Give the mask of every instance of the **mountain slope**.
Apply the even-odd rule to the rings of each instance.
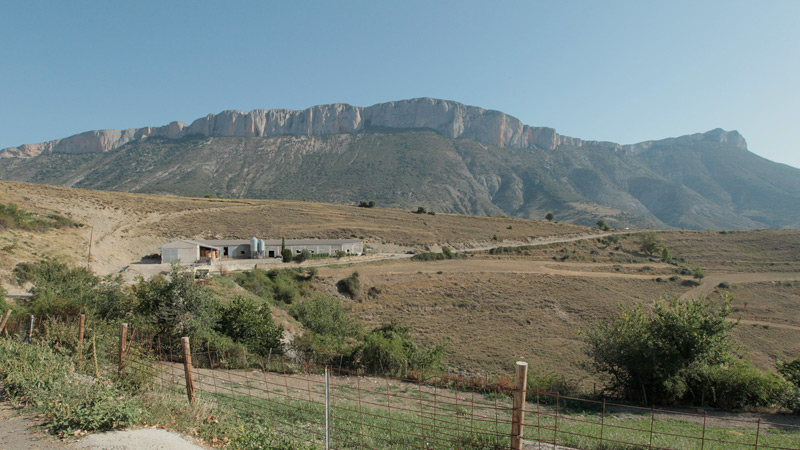
[[[530,127],[502,113],[435,99],[417,99],[359,108],[343,105],[330,105],[295,111],[226,112],[194,121],[193,125],[173,124],[162,128],[85,133],[58,141],[3,150],[0,162],[0,179],[109,190],[199,196],[210,194],[234,197],[292,199],[344,203],[373,200],[382,206],[409,208],[424,206],[435,211],[540,218],[553,211],[558,220],[590,225],[602,218],[614,226],[723,229],[800,227],[800,169],[773,163],[749,152],[740,134],[721,130],[625,146],[612,143],[588,141],[561,136],[551,129]]]

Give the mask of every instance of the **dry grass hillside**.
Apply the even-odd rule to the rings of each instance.
[[[650,302],[662,296],[695,296],[706,294],[717,300],[727,291],[734,296],[734,317],[742,320],[734,337],[755,363],[769,369],[777,360],[800,356],[800,231],[763,230],[742,232],[678,231],[658,232],[658,237],[685,269],[639,253],[640,236],[630,235],[521,247],[516,246],[590,234],[588,228],[519,219],[441,214],[415,214],[410,211],[285,201],[181,198],[84,190],[0,181],[0,205],[13,202],[30,211],[65,215],[86,226],[41,232],[7,230],[0,232],[0,258],[4,285],[9,288],[8,275],[16,262],[57,255],[75,263],[86,263],[89,237],[93,232],[92,268],[101,274],[115,272],[145,255],[156,252],[161,244],[172,238],[325,237],[361,237],[371,249],[382,252],[435,249],[445,244],[464,250],[508,246],[504,251],[472,251],[464,258],[427,262],[400,260],[320,267],[320,287],[337,296],[335,282],[358,270],[362,289],[356,299],[346,299],[352,310],[369,326],[392,321],[411,326],[420,343],[448,342],[449,365],[473,373],[510,371],[515,360],[525,359],[539,372],[556,372],[589,388],[594,380],[582,366],[585,359],[579,331],[618,312],[619,305]],[[701,268],[705,276],[695,281],[692,274],[679,272]]]
[[[15,203],[26,210],[42,214],[54,213],[66,216],[83,224],[81,228],[35,232],[8,230],[0,232],[1,274],[6,277],[16,262],[39,259],[46,255],[61,257],[71,262],[85,264],[88,256],[90,235],[92,238],[92,269],[101,274],[116,272],[146,255],[158,252],[159,246],[173,238],[209,239],[214,238],[248,238],[252,236],[267,238],[362,238],[374,251],[395,251],[432,248],[447,244],[457,248],[484,246],[499,242],[524,243],[549,237],[585,233],[588,229],[584,227],[521,219],[443,214],[415,214],[408,211],[291,201],[189,198],[110,192],[1,181],[0,186],[0,204]]]
[[[373,325],[394,320],[412,326],[419,340],[432,343],[449,341],[448,360],[452,367],[469,371],[509,372],[515,360],[527,360],[536,372],[557,373],[589,390],[595,380],[582,365],[586,360],[580,330],[617,313],[620,305],[646,304],[665,296],[694,297],[705,294],[718,301],[726,291],[734,296],[732,318],[741,320],[733,335],[743,354],[762,368],[771,368],[777,360],[800,356],[800,261],[798,255],[800,232],[764,231],[731,233],[670,231],[658,233],[675,257],[682,258],[685,267],[700,268],[706,273],[702,280],[680,272],[681,268],[638,253],[639,236],[618,236],[618,242],[600,239],[553,244],[505,252],[479,252],[462,259],[430,262],[395,261],[365,266],[330,267],[319,270],[330,292],[336,292],[333,283],[357,270],[361,276],[361,295],[350,306],[365,322]]]

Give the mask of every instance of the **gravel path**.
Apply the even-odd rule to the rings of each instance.
[[[0,402],[0,450],[34,450],[57,449],[68,449],[66,445],[54,437],[37,428],[41,421],[28,415],[19,414],[19,409],[12,407],[8,402]]]
[[[69,448],[87,450],[192,450],[205,450],[205,448],[190,442],[180,435],[160,429],[140,429],[134,430],[118,431],[91,435],[79,441]]]
[[[123,450],[204,450],[208,447],[202,447],[189,438],[160,429],[143,429],[119,431],[90,435],[78,441],[70,442],[61,441],[38,427],[42,421],[12,406],[7,402],[0,402],[0,450]]]

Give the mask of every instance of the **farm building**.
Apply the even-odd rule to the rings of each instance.
[[[162,263],[167,263],[179,260],[185,263],[191,263],[199,261],[210,261],[234,259],[249,259],[280,258],[282,240],[260,240],[254,237],[249,240],[176,240],[161,246]],[[325,254],[334,255],[339,251],[351,255],[360,255],[363,251],[363,241],[356,239],[341,239],[327,240],[306,239],[302,240],[285,240],[285,246],[295,254],[300,254],[303,250],[307,250],[314,254]]]

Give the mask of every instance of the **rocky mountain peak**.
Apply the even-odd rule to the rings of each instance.
[[[242,111],[229,110],[199,118],[188,125],[176,121],[164,126],[121,130],[95,130],[56,140],[35,144],[27,144],[0,150],[0,157],[31,157],[44,153],[74,154],[107,152],[132,141],[142,141],[152,137],[176,139],[192,135],[216,137],[315,136],[346,134],[385,129],[427,129],[449,138],[468,138],[484,143],[505,147],[553,150],[560,145],[580,147],[587,143],[634,151],[639,151],[652,145],[655,140],[624,147],[614,143],[600,143],[559,135],[553,128],[527,126],[517,118],[495,110],[489,110],[452,101],[424,97],[378,104],[368,107],[358,107],[341,103],[315,106],[301,111],[284,109]],[[746,147],[744,140],[736,131],[728,132],[718,129],[706,133],[671,139],[714,139]]]

